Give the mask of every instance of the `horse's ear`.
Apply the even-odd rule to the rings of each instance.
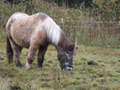
[[[68,49],[69,51],[73,51],[75,46],[74,44],[71,44]]]

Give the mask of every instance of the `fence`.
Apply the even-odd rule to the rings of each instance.
[[[116,48],[120,47],[120,27],[119,23],[115,22],[97,21],[90,21],[74,20],[66,20],[59,26],[62,26],[63,29],[66,34],[71,40],[73,43],[78,44],[90,45],[94,45],[108,47]],[[74,24],[72,23],[73,21],[74,23]],[[70,24],[71,22],[71,26]]]
[[[59,19],[58,22],[57,22],[65,33],[68,38],[74,43],[76,44],[91,45],[102,46],[106,47],[119,48],[120,46],[120,27],[119,23],[115,22],[111,22],[99,21],[89,21],[73,20],[64,20],[63,23],[60,23]],[[3,39],[5,35],[3,30],[2,32],[0,29],[1,35],[1,42]],[[73,21],[74,23],[74,24],[72,23]],[[4,28],[6,27],[1,27]]]
[[[32,14],[38,12],[42,12],[46,13],[54,19],[60,26],[63,30],[67,36],[73,43],[77,44],[90,45],[94,45],[108,47],[113,47],[117,48],[120,47],[120,26],[118,22],[114,22],[112,21],[108,22],[103,20],[104,21],[97,20],[92,16],[90,16],[90,14],[83,11],[79,8],[80,9],[75,9],[67,8],[67,7],[63,5],[62,7],[57,6],[54,2],[52,3],[48,3],[43,0],[32,0],[32,2],[21,3],[17,4],[7,4],[1,1],[0,2],[0,41],[5,41],[5,35],[4,28],[5,30],[5,25],[9,17],[15,12],[24,12],[30,14]],[[62,18],[60,17],[64,17],[64,19]],[[110,15],[105,15],[108,16]],[[92,13],[94,13],[93,11]]]
[[[115,22],[111,22],[99,21],[89,21],[73,20],[64,20],[62,24],[58,19],[57,21],[59,22],[57,22],[65,33],[66,35],[72,42],[76,44],[91,45],[101,46],[108,47],[119,48],[120,46],[120,27],[119,23]],[[0,41],[3,41],[4,39],[4,35],[5,37],[4,31],[2,31],[5,27],[4,25],[0,31],[1,35],[0,36]],[[72,23],[73,22],[75,23]]]

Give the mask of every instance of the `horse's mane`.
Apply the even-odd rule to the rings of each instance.
[[[58,43],[59,43],[62,30],[61,29],[55,22],[52,18],[48,16],[44,23],[45,29],[46,29],[48,38],[49,38],[52,43],[53,44],[58,45]]]

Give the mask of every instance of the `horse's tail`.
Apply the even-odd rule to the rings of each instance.
[[[7,38],[7,42],[6,45],[7,43],[6,47],[6,51],[8,62],[9,63],[11,63],[13,60],[13,52],[8,36]]]

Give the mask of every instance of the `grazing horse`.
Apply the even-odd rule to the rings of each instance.
[[[60,63],[60,66],[63,71],[71,71],[73,68],[73,62],[74,46],[67,38],[64,33],[59,26],[55,23],[53,19],[44,13],[39,13],[31,15],[26,15],[28,14],[17,12],[19,13],[14,13],[9,19],[6,25],[7,43],[6,51],[7,53],[8,63],[11,63],[13,60],[13,54],[15,58],[15,62],[17,67],[21,67],[22,66],[20,60],[20,55],[23,48],[29,48],[27,59],[26,63],[25,68],[27,71],[29,69],[34,59],[35,55],[38,49],[37,63],[37,66],[41,68],[44,60],[44,56],[46,52],[48,45],[51,44],[55,46],[58,52],[58,59]]]

